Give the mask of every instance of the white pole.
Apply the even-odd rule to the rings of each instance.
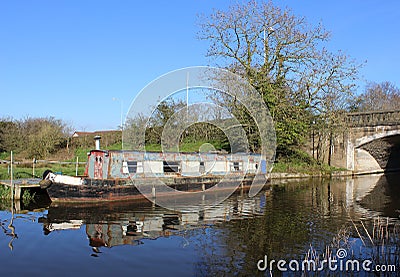
[[[14,193],[13,176],[13,151],[11,151],[10,164],[10,178],[11,194],[11,198],[13,204],[14,198]]]
[[[268,27],[268,32],[266,35],[266,30],[264,25],[263,33],[264,43],[264,65],[268,64],[267,63],[267,54],[268,40],[270,35],[276,31],[271,27],[272,26]]]
[[[123,136],[124,127],[123,124],[123,100],[119,100],[121,101],[121,116],[120,120],[121,126],[121,149],[122,151],[124,147],[123,146],[123,139],[124,141]]]
[[[15,229],[13,225],[14,213],[14,195],[13,176],[13,151],[11,151],[10,164],[10,176],[11,194],[11,219],[9,224],[8,227],[11,231],[12,238],[9,243],[8,245],[11,251],[13,250],[13,240],[14,240],[16,236],[15,233]]]
[[[32,176],[34,179],[35,175],[35,158],[33,158],[32,165]]]
[[[188,119],[188,114],[189,114],[188,110],[189,106],[189,72],[187,72],[186,92],[186,105],[187,113],[187,117]]]
[[[264,66],[266,63],[266,32],[265,27],[264,25],[263,35],[263,39],[264,49],[263,53],[264,51]]]
[[[76,160],[76,176],[78,176],[78,170],[79,158],[77,155]]]
[[[14,213],[14,195],[13,176],[13,151],[11,151],[10,164],[10,177],[11,195],[11,219],[9,224],[8,227],[11,231],[11,234],[12,238],[8,244],[9,247],[12,252],[13,249],[13,240],[16,238],[15,229],[13,225]]]
[[[115,101],[120,101],[120,118],[121,134],[122,132],[121,137],[121,150],[123,150],[123,129],[124,131],[123,122],[123,100],[115,97],[113,97],[112,100]]]

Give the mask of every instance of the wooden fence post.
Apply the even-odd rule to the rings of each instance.
[[[35,166],[36,160],[37,159],[33,158],[32,165],[32,176],[34,179],[35,175]]]

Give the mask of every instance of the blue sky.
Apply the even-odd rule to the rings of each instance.
[[[0,117],[11,117],[18,119],[28,116],[34,117],[51,116],[63,119],[78,130],[115,129],[120,123],[120,102],[113,100],[113,96],[123,100],[123,113],[127,112],[129,106],[138,92],[155,78],[170,71],[189,66],[210,65],[210,61],[206,58],[207,42],[197,40],[197,13],[212,13],[214,8],[225,9],[231,4],[241,1],[219,1],[205,0],[183,1],[134,1],[68,0],[44,1],[0,0]],[[341,0],[331,1],[309,0],[275,0],[273,4],[291,8],[294,14],[305,17],[312,25],[321,21],[333,35],[328,46],[331,50],[342,50],[360,62],[367,61],[361,73],[359,93],[364,89],[365,81],[389,81],[399,86],[400,42],[400,0],[373,1],[369,0]]]

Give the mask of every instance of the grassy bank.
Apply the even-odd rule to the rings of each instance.
[[[277,173],[297,173],[313,175],[316,174],[329,174],[333,172],[345,170],[343,169],[334,167],[326,165],[327,164],[311,164],[303,162],[293,161],[280,161],[275,163],[272,172]]]
[[[35,173],[33,177],[32,164],[21,164],[13,166],[13,175],[14,179],[27,178],[37,177],[38,178],[42,178],[44,171],[48,169],[54,172],[58,172],[67,175],[75,176],[75,164],[52,164],[47,163],[43,164],[35,164]],[[6,180],[10,179],[10,174],[9,165],[3,163],[0,167],[0,180]],[[85,167],[85,165],[79,165],[78,170],[78,175],[83,175]]]
[[[303,151],[298,149],[293,149],[291,150],[287,150],[283,153],[278,152],[276,161],[272,172],[279,173],[299,173],[312,175],[317,174],[329,174],[335,171],[339,171],[344,170],[339,168],[320,163],[312,157]]]
[[[219,150],[223,149],[223,145],[221,142],[215,141],[208,142],[202,141],[198,141],[194,142],[186,142],[179,145],[179,151],[182,152],[199,152],[206,151]],[[158,152],[162,151],[161,145],[159,144],[147,144],[145,147],[147,151]]]

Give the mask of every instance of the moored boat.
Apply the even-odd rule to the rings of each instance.
[[[103,150],[97,149],[89,152],[84,176],[76,177],[57,174],[47,170],[44,174],[43,179],[40,183],[42,188],[46,189],[52,201],[74,201],[78,202],[113,201],[179,195],[175,192],[201,192],[208,191],[211,187],[214,191],[230,189],[234,186],[247,187],[251,185],[255,176],[266,176],[267,162],[258,154],[248,154],[244,153],[228,154],[204,153],[171,153],[111,150]]]

